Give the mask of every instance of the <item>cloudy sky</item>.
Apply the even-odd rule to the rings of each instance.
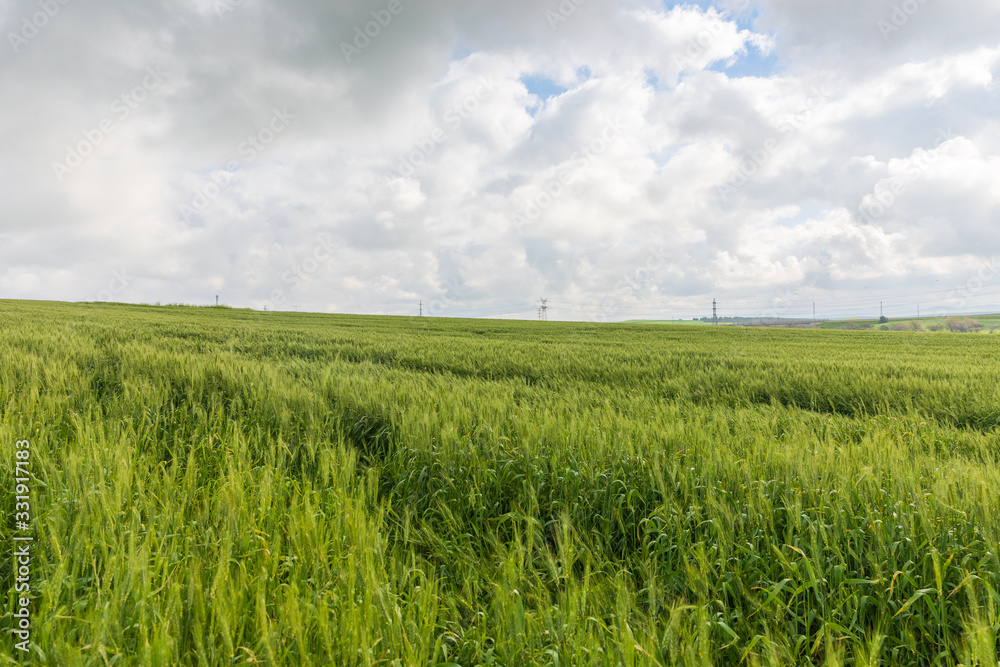
[[[709,314],[715,297],[723,315],[811,316],[814,301],[820,316],[877,316],[880,301],[890,316],[991,310],[1000,304],[1000,7],[996,0],[725,0],[716,3],[574,0],[358,0],[0,0],[0,298],[209,304],[302,311],[398,314],[457,316],[535,317],[539,297],[550,299],[550,318],[584,320],[691,317]]]

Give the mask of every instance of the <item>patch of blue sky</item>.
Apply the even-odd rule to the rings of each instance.
[[[654,71],[650,69],[646,69],[645,72],[646,78],[646,82],[653,90],[658,91],[664,90],[665,86],[661,85],[659,78]]]
[[[671,145],[664,148],[663,150],[654,152],[652,151],[648,152],[648,157],[653,160],[659,170],[666,165],[676,156],[683,146],[681,145]]]
[[[753,44],[747,44],[746,53],[738,55],[736,59],[732,62],[721,61],[713,64],[709,69],[724,73],[731,78],[752,77],[760,77],[764,78],[779,73],[779,62],[774,49],[765,54]],[[753,26],[758,16],[758,11],[755,7],[749,14],[735,17],[740,30],[746,30],[753,31]]]
[[[568,89],[543,76],[531,75],[526,75],[521,77],[520,81],[524,84],[528,91],[538,99],[538,102],[527,109],[531,116],[535,116],[544,107],[546,102],[550,99],[566,92]]]
[[[709,66],[708,70],[724,73],[730,78],[753,77],[768,77],[780,72],[779,59],[773,50],[765,55],[756,46],[748,44],[745,53],[739,54],[734,59],[718,61]],[[665,11],[680,6],[696,6],[704,11],[715,9],[726,16],[726,20],[735,20],[739,30],[753,31],[753,26],[758,16],[757,7],[748,11],[732,13],[721,8],[712,0],[690,0],[683,2],[676,2],[668,0],[661,0]],[[647,83],[655,90],[662,90],[667,87],[651,72],[647,72]],[[683,72],[680,78],[685,78]]]
[[[704,10],[715,8],[717,9],[717,3],[712,0],[686,0],[682,1],[662,0],[663,9],[669,10],[675,7],[688,6],[697,6]]]
[[[521,81],[526,87],[528,92],[536,96],[543,101],[567,92],[568,89],[543,76],[526,75],[521,77]]]
[[[465,44],[459,39],[457,39],[453,45],[450,57],[450,62],[455,62],[463,60],[473,54],[474,50]]]
[[[749,11],[741,10],[733,11],[724,7],[720,7],[718,2],[714,0],[692,0],[682,1],[662,0],[662,4],[665,10],[670,10],[676,7],[691,6],[700,8],[702,11],[715,10],[719,13],[731,18],[735,18],[740,29],[752,29],[752,25],[758,14],[758,11],[756,7]]]
[[[756,77],[765,78],[779,73],[779,61],[773,50],[767,55],[762,54],[754,45],[748,45],[746,53],[737,56],[733,62],[722,61],[716,62],[707,69],[722,73],[731,78]]]

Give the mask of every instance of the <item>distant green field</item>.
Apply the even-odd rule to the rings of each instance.
[[[283,665],[997,665],[1000,610],[1000,337],[939,334],[458,320],[266,313],[216,308],[150,307],[0,301],[0,429],[4,467],[4,544],[13,545],[15,440],[30,439],[33,554],[31,563],[32,663],[51,665],[261,664]],[[5,598],[1,662],[13,665],[14,560],[0,562]]]
[[[660,324],[683,325],[702,325],[702,326],[710,324],[710,323],[699,320],[630,320],[623,323],[626,324]]]
[[[888,324],[901,323],[908,324],[918,322],[924,331],[931,332],[935,329],[942,331],[947,331],[947,317],[926,317],[922,318],[889,318]],[[819,326],[825,329],[846,329],[862,327],[876,328],[880,326],[878,320],[863,320],[852,319],[844,320],[823,322]],[[1000,314],[986,315],[960,316],[956,319],[973,319],[984,326],[978,333],[991,333],[1000,332]]]

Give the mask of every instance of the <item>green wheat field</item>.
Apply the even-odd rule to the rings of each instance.
[[[0,439],[3,463],[2,664],[87,665],[960,665],[997,666],[1000,612],[1000,338],[949,333],[795,330],[313,315],[228,309],[0,301]],[[27,655],[14,648],[14,442],[30,439],[32,478],[31,646]]]

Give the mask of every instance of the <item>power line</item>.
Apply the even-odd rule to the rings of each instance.
[[[534,308],[531,309],[515,311],[504,313],[495,313],[483,315],[471,319],[486,319],[497,318],[506,316],[511,315],[531,313],[536,312]]]
[[[579,303],[555,301],[550,299],[548,303],[575,307],[623,310],[658,311],[669,312],[685,311],[692,312],[700,310],[697,306],[682,306],[662,307],[619,304],[615,303],[609,304]],[[842,309],[854,307],[860,308],[873,303],[877,297],[852,297],[823,299],[824,304],[827,308],[838,307]],[[902,299],[936,294],[955,293],[960,290],[954,289],[883,297],[879,304],[883,304],[887,300],[898,305],[907,305]],[[983,298],[1000,295],[1000,284],[993,290],[980,289],[974,296],[978,298]],[[743,312],[753,307],[757,307],[763,310],[770,309],[774,307],[763,304],[759,306],[745,306]],[[778,298],[786,304],[795,304],[791,300]]]
[[[446,309],[445,316],[496,317],[533,313],[541,320],[547,320],[547,311],[551,305],[566,306],[576,309],[600,309],[608,313],[669,313],[674,320],[704,313],[703,308],[695,305],[673,305],[665,307],[649,305],[635,305],[620,303],[585,303],[540,299],[541,304],[531,309],[520,309],[497,313],[503,306],[479,309],[456,310]],[[790,317],[797,311],[806,316],[811,305],[813,319],[817,320],[817,301],[801,298],[793,299],[778,293],[773,301],[758,303],[743,299],[737,301],[737,308],[727,307],[727,317],[759,318],[764,317]],[[822,299],[828,317],[835,315],[830,311],[862,311],[873,306],[878,295],[874,293],[870,296],[856,296]],[[919,318],[923,310],[920,303],[905,303],[909,299],[922,296],[959,293],[961,288],[884,296],[879,300],[880,314],[884,316],[886,302],[892,307],[902,308],[915,306]],[[981,288],[966,297],[978,300],[983,308],[990,307],[980,301],[1000,294],[1000,285],[993,285],[993,289]],[[718,322],[718,301],[713,297],[712,322]],[[953,312],[954,307],[942,303],[938,308]],[[419,311],[422,317],[422,299],[419,304]]]
[[[497,313],[494,311],[502,310],[506,308],[519,308],[518,310],[499,314],[506,314],[520,312],[535,312],[536,307],[530,307],[524,310],[523,302],[517,305],[513,304],[506,305],[502,304],[499,306],[493,305],[478,309],[467,309],[457,310],[449,308],[442,308],[440,314],[445,317],[450,316],[462,315],[479,316],[489,316]]]

